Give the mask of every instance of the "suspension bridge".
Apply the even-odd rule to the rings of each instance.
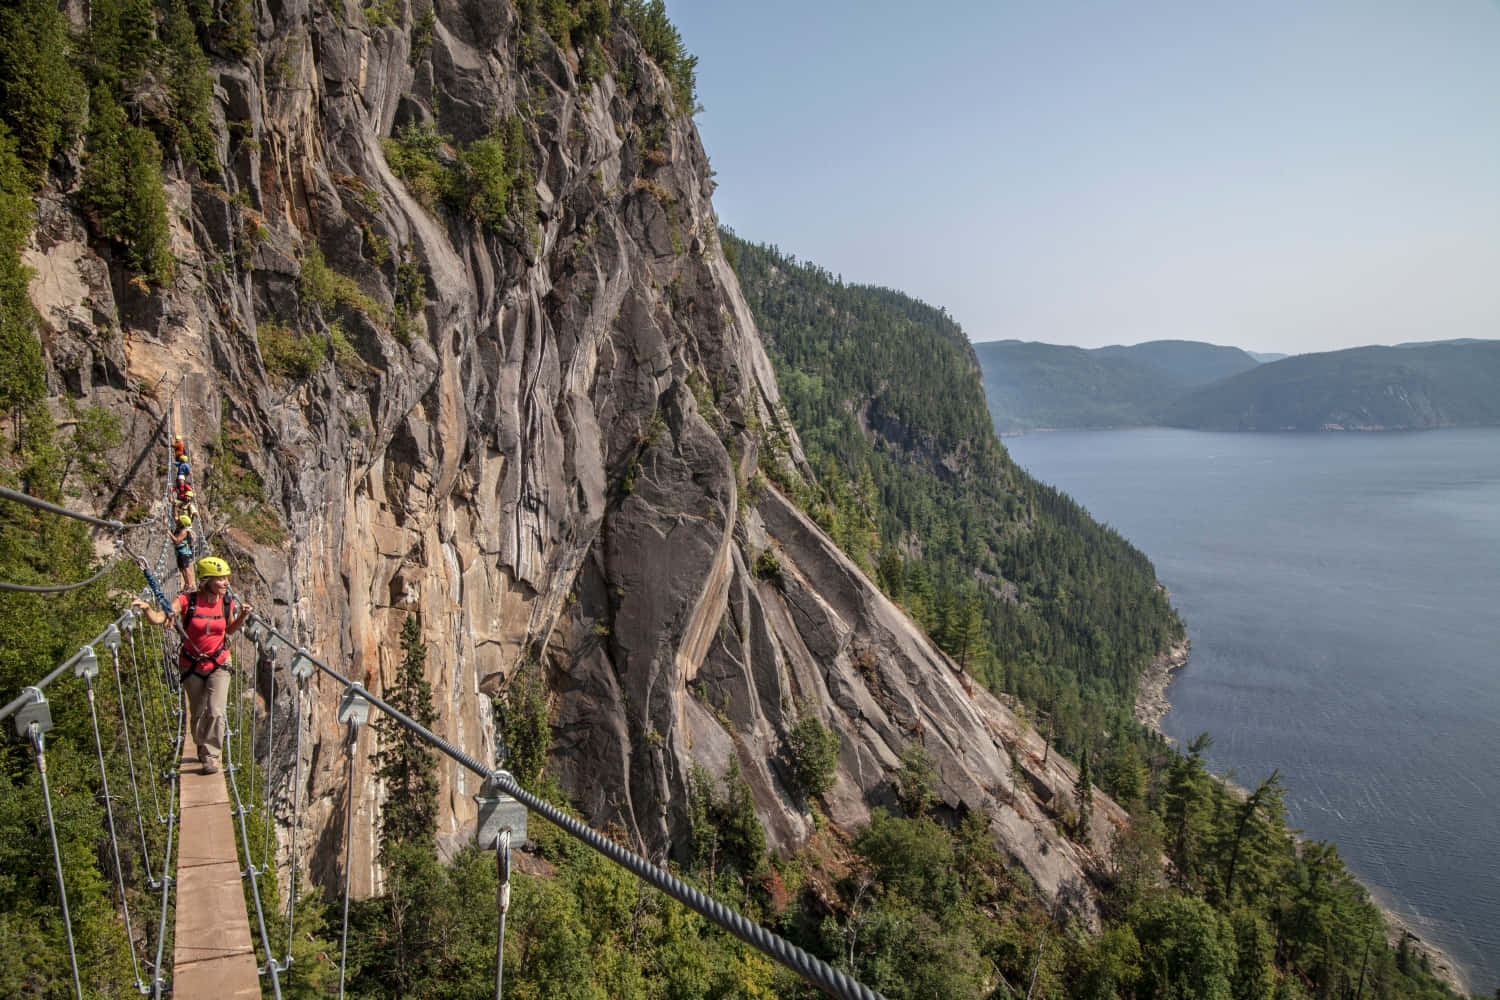
[[[282,998],[283,979],[292,967],[299,897],[310,891],[299,866],[307,797],[302,740],[317,711],[308,690],[315,677],[342,692],[336,719],[344,731],[345,806],[341,885],[322,889],[342,906],[337,996],[344,996],[348,949],[351,850],[360,734],[377,712],[480,778],[476,844],[495,853],[500,888],[496,905],[494,997],[502,999],[511,851],[525,841],[528,815],[535,814],[839,1000],[882,1000],[879,994],[523,789],[507,771],[485,764],[334,669],[257,612],[232,637],[228,720],[222,770],[211,773],[183,752],[191,730],[188,703],[177,669],[180,636],[127,607],[109,625],[0,709],[0,722],[10,737],[28,747],[38,776],[53,859],[56,902],[69,954],[72,994],[83,1000],[88,969],[81,969],[68,890],[82,875],[68,870],[58,833],[57,805],[48,781],[48,734],[64,714],[91,735],[108,844],[105,869],[113,884],[112,902],[128,943],[136,991],[152,997]],[[132,525],[91,516],[0,488],[0,500],[29,504],[45,514],[75,518],[115,537],[117,558],[134,557],[147,583],[138,598],[170,610],[161,583],[173,547],[164,530],[173,507],[169,487],[152,516]],[[162,539],[154,559],[125,542],[143,530]],[[102,577],[108,566],[88,581],[51,588],[0,584],[0,588],[47,592],[81,587]],[[199,509],[197,555],[205,555],[211,534]],[[162,425],[176,424],[175,401],[168,404]],[[272,759],[279,745],[292,759]]]

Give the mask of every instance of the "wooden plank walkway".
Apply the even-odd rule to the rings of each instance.
[[[224,774],[202,775],[196,762],[181,765],[181,830],[177,872],[174,965],[172,996],[178,1000],[259,1000],[261,993],[257,963],[252,945],[231,811]]]

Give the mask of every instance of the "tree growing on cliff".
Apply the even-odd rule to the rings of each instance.
[[[395,846],[408,843],[430,845],[436,833],[437,797],[436,763],[433,753],[417,735],[392,719],[383,716],[375,725],[383,744],[375,756],[377,777],[385,786],[387,797],[382,810],[380,836],[382,855],[388,855]],[[436,720],[431,684],[425,678],[426,644],[422,641],[418,614],[407,615],[401,634],[403,656],[393,687],[384,695],[389,704],[429,729]]]

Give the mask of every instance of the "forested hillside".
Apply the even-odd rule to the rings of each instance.
[[[1183,633],[1148,560],[1111,530],[1095,522],[1068,497],[1034,480],[1012,462],[992,431],[973,352],[960,328],[946,313],[893,290],[844,284],[819,267],[724,233],[724,243],[775,365],[785,404],[825,492],[800,498],[830,532],[953,657],[994,690],[1015,695],[1046,715],[1053,740],[1072,757],[1129,717],[1139,675],[1156,655]]]
[[[1002,433],[1038,428],[1093,428],[1162,425],[1193,429],[1248,431],[1413,429],[1500,424],[1500,342],[1468,340],[1357,348],[1329,353],[1265,357],[1266,363],[1239,349],[1182,341],[1159,341],[1131,346],[1091,349],[1015,341],[985,342],[973,346],[982,368],[987,403],[996,428]]]
[[[1158,340],[1128,346],[1114,345],[1093,349],[1091,353],[1099,357],[1121,357],[1160,370],[1183,385],[1203,385],[1253,369],[1259,364],[1255,357],[1239,348],[1182,340]]]
[[[974,350],[982,368],[984,391],[995,428],[1002,433],[1039,428],[1097,428],[1151,424],[1162,401],[1173,399],[1185,389],[1185,383],[1161,370],[1128,357],[1075,347],[1016,341],[975,343]]]
[[[1168,425],[1198,429],[1242,431],[1412,429],[1500,424],[1500,341],[1471,341],[1388,347],[1367,347],[1327,353],[1300,355],[1268,364],[1192,393],[1163,410],[1162,419]]]

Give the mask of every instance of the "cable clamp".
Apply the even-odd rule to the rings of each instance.
[[[298,647],[293,658],[290,669],[295,678],[301,683],[305,683],[311,676],[316,666],[316,662],[305,648]]]
[[[83,646],[80,650],[74,665],[74,677],[85,678],[90,681],[98,676],[99,670],[98,662],[96,653],[92,646]]]
[[[350,726],[353,731],[367,723],[371,704],[365,695],[365,690],[360,682],[352,682],[346,690],[341,701],[337,717],[339,722]]]
[[[32,700],[22,705],[11,718],[15,739],[28,742],[33,741],[32,726],[35,725],[37,734],[49,732],[53,725],[50,710],[50,706],[41,690],[34,686],[29,686],[22,692],[31,694]]]
[[[505,783],[514,784],[514,778],[506,771],[496,770],[487,777],[478,793],[473,796],[478,808],[478,821],[476,829],[476,843],[482,849],[497,849],[503,834],[508,831],[512,843],[524,842],[527,838],[527,819],[528,811],[524,805],[504,791]]]

